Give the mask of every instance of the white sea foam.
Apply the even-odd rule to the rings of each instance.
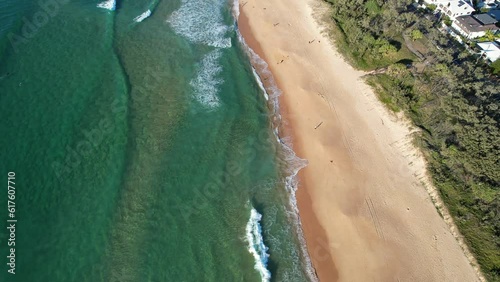
[[[235,20],[236,22],[238,19],[240,14],[239,5],[239,0],[233,0],[232,7],[232,13]]]
[[[134,19],[135,22],[142,22],[142,21],[150,16],[152,12],[149,9],[143,13],[135,18]]]
[[[259,272],[261,276],[262,282],[266,282],[270,281],[271,275],[270,271],[267,268],[267,264],[269,255],[267,254],[268,248],[264,244],[260,222],[263,216],[257,212],[253,207],[251,210],[250,218],[246,226],[246,237],[248,244],[248,250],[253,256],[255,260],[255,264],[254,268]]]
[[[116,1],[114,0],[107,0],[102,2],[98,4],[97,3],[97,7],[105,9],[112,11],[114,11],[116,8]]]
[[[259,87],[264,88],[264,95],[269,99],[272,104],[273,109],[273,114],[277,115],[281,119],[279,115],[279,108],[278,97],[282,94],[276,83],[267,63],[247,45],[244,39],[239,31],[237,31],[238,38],[240,42],[243,46],[244,51],[246,52],[250,59],[251,63],[253,67],[254,75],[257,80]],[[265,79],[268,86],[265,89],[261,79]]]
[[[232,27],[225,25],[222,10],[222,9],[227,2],[219,0],[182,0],[181,8],[173,12],[167,21],[176,33],[185,37],[194,43],[204,44],[215,47],[223,48],[227,48],[231,47],[231,40],[228,34]]]
[[[190,84],[194,89],[195,99],[207,108],[216,108],[219,104],[219,99],[217,95],[219,86],[223,83],[223,79],[219,78],[222,71],[222,67],[219,63],[222,53],[222,49],[215,49],[203,57],[203,58],[198,67],[198,71],[195,78],[191,80]]]
[[[258,84],[260,89],[261,89],[264,96],[266,100],[269,100],[269,95],[268,95],[266,90],[261,79],[256,71],[254,67],[252,67],[252,72]]]

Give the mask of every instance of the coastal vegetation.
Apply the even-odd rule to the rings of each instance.
[[[489,66],[469,47],[460,44],[440,29],[442,25],[430,10],[417,9],[410,0],[371,0],[365,1],[343,0],[326,0],[332,7],[331,18],[334,23],[332,31],[338,49],[355,67],[365,70],[376,70],[367,79],[384,103],[393,111],[403,111],[421,131],[416,140],[426,157],[433,181],[470,248],[475,255],[487,280],[500,282],[500,133],[499,122],[500,116],[499,61],[495,62]]]
[[[491,64],[491,67],[494,74],[500,75],[500,59],[497,59],[496,61]]]

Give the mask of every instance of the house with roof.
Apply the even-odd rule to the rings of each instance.
[[[477,46],[481,49],[481,53],[485,58],[491,62],[493,62],[499,59],[500,57],[500,43],[497,41],[493,42],[482,42],[477,44]]]
[[[436,5],[436,9],[442,12],[443,14],[448,16],[452,20],[459,16],[469,15],[476,11],[475,10],[472,5],[471,2],[463,0],[426,0],[427,3]]]
[[[455,19],[452,24],[452,27],[465,37],[469,39],[480,37],[485,35],[488,30],[496,32],[500,29],[494,24],[498,21],[487,14],[478,14],[476,15],[472,15],[460,16]]]
[[[469,15],[476,11],[475,10],[470,4],[464,1],[460,0],[458,1],[453,1],[449,2],[446,4],[439,4],[438,7],[448,16],[453,20],[460,16]]]

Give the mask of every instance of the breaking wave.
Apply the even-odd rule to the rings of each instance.
[[[98,4],[97,3],[97,7],[105,9],[112,11],[114,11],[116,8],[116,1],[114,0],[107,0],[102,2]]]
[[[181,8],[173,12],[167,21],[176,33],[185,37],[194,43],[205,44],[213,47],[226,48],[231,47],[231,40],[227,32],[232,31],[232,27],[225,25],[222,10],[226,2],[224,1],[202,0],[182,0]]]
[[[258,84],[258,85],[262,92],[267,102],[269,99],[269,97],[265,88],[262,81],[261,80],[257,72],[253,66],[252,68],[252,72]]]
[[[250,218],[246,226],[246,237],[248,244],[248,250],[253,256],[255,260],[255,264],[254,268],[261,274],[262,282],[266,282],[270,281],[271,276],[271,272],[267,269],[267,265],[269,254],[267,254],[268,248],[264,243],[262,233],[262,229],[260,223],[262,215],[257,212],[254,207],[251,210]]]
[[[134,17],[134,21],[140,23],[138,22],[142,22],[145,19],[149,17],[152,13],[152,11],[148,9],[148,10],[143,13],[135,18]]]

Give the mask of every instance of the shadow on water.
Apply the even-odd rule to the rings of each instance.
[[[119,8],[121,8],[123,4],[123,0],[116,0],[115,4],[116,2],[115,9],[117,11],[121,9]]]
[[[271,277],[270,281],[273,282],[277,281],[279,280],[277,276],[273,274],[277,273],[278,267],[278,263],[270,257],[268,261],[268,265],[267,267],[268,269],[271,273]]]

